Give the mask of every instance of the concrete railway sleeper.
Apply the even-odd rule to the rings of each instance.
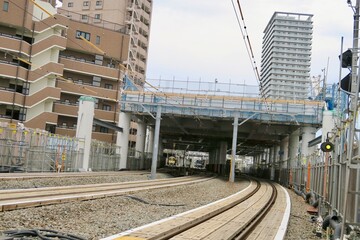
[[[80,185],[75,186],[53,187],[9,190],[0,190],[0,211],[5,211],[23,208],[54,204],[73,201],[87,200],[112,196],[123,195],[131,192],[140,191],[157,188],[161,188],[186,184],[190,184],[205,181],[212,179],[208,177],[179,177],[181,178],[165,179],[153,180],[129,182],[102,184]]]
[[[187,212],[141,227],[134,229],[106,238],[106,240],[139,239],[155,240],[174,239],[178,240],[193,239],[245,239],[263,218],[277,199],[277,189],[272,183],[255,181],[253,180],[247,188],[229,197],[215,202],[192,211]],[[276,233],[276,226],[273,227]]]

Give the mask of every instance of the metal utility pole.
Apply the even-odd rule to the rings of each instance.
[[[350,169],[356,169],[356,164],[359,166],[360,162],[355,162],[353,158],[353,146],[355,138],[355,134],[357,118],[359,87],[358,71],[359,69],[358,63],[359,43],[359,14],[360,0],[356,0],[356,4],[354,14],[353,44],[352,52],[351,79],[350,103],[348,119],[349,125],[348,143],[346,160],[345,163],[345,184],[344,189],[343,214],[341,234],[341,238],[342,240],[345,233],[346,223],[347,219],[349,190],[350,174]],[[347,2],[351,5],[351,0]]]

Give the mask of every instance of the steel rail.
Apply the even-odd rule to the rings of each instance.
[[[275,186],[268,182],[261,182],[254,180],[248,188],[237,194],[235,194],[225,199],[192,211],[191,211],[138,228],[134,229],[104,239],[107,240],[114,239],[118,240],[136,238],[136,239],[159,240],[171,239],[175,240],[196,238],[197,239],[245,239],[251,232],[261,221],[268,212],[275,202],[277,197],[277,191]],[[256,183],[256,187],[252,186]]]
[[[208,177],[179,177],[181,178],[152,180],[131,182],[127,182],[106,184],[84,185],[57,187],[40,188],[8,190],[4,190],[0,191],[0,211],[4,211],[37,206],[61,203],[73,201],[87,200],[106,197],[109,196],[115,196],[122,195],[126,193],[145,190],[157,188],[161,188],[196,183],[213,179]]]
[[[268,213],[275,202],[277,198],[277,190],[275,186],[275,185],[270,182],[269,182],[271,186],[273,191],[272,192],[271,197],[263,207],[264,208],[261,208],[257,215],[256,215],[251,219],[248,222],[243,231],[242,231],[233,239],[237,240],[246,239],[249,234],[254,230],[256,226],[260,223],[267,213]]]

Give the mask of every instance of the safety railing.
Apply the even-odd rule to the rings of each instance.
[[[276,100],[265,100],[257,98],[229,96],[216,96],[195,94],[167,93],[159,93],[131,91],[125,91],[121,100],[122,106],[122,110],[136,112],[156,112],[156,105],[162,105],[162,113],[182,114],[206,116],[221,117],[233,117],[235,112],[239,112],[240,116],[245,118],[253,115],[251,119],[256,119],[270,121],[294,122],[297,124],[303,123],[320,124],[322,120],[323,103],[316,101],[298,101]]]

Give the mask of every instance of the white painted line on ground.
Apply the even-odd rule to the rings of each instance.
[[[227,197],[205,205],[199,207],[170,217],[153,222],[142,226],[125,231],[108,237],[101,239],[102,240],[111,240],[128,235],[134,232],[163,222],[180,217],[184,215],[207,207],[218,203],[232,197],[242,193],[244,191],[251,187],[251,184],[249,184],[249,186],[242,190],[234,194]]]
[[[286,197],[286,208],[284,213],[283,218],[277,233],[274,239],[277,240],[283,240],[285,236],[287,229],[288,224],[290,217],[291,207],[291,203],[289,195],[286,189],[282,186],[281,187],[285,193]]]

